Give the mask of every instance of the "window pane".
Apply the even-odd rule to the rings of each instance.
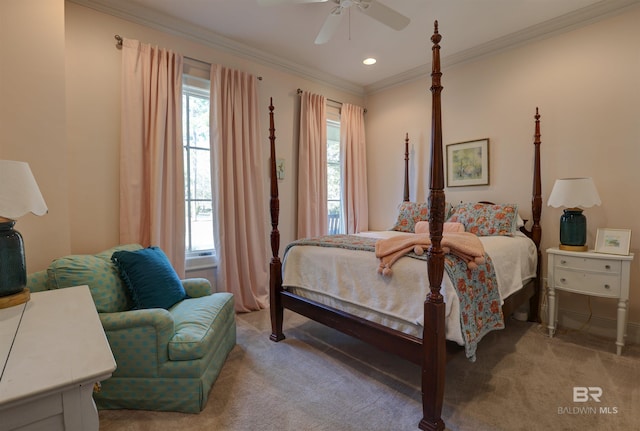
[[[328,163],[335,163],[339,164],[340,160],[340,142],[338,141],[328,140],[327,145],[327,159]]]
[[[190,225],[190,247],[190,251],[197,251],[214,249],[213,236],[213,218],[211,201],[194,201],[189,204],[191,216],[187,221]]]
[[[327,169],[327,196],[328,200],[335,200],[340,201],[341,191],[341,179],[340,164],[328,164]]]
[[[342,210],[341,207],[341,170],[340,123],[329,119],[327,122],[327,196],[328,218],[328,234],[336,234],[344,232],[341,225]]]
[[[200,252],[215,250],[213,231],[215,221],[215,215],[212,211],[212,201],[209,122],[209,103],[208,84],[201,87],[187,84],[185,79],[183,86],[183,129],[185,192],[186,250],[188,255]]]
[[[210,150],[194,149],[189,149],[190,159],[190,190],[189,199],[206,199],[211,200],[212,196],[211,191],[211,179],[210,156]]]
[[[209,129],[209,100],[208,98],[191,95],[188,95],[188,112],[189,126],[187,131],[189,138],[189,147],[210,148]]]

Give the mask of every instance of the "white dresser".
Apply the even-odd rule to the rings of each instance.
[[[627,314],[630,285],[630,265],[635,255],[631,254],[625,256],[590,252],[582,252],[566,251],[555,248],[546,249],[548,256],[548,281],[549,319],[548,328],[550,337],[554,335],[556,328],[558,312],[558,302],[555,290],[559,290],[586,295],[617,299],[617,320],[616,353],[620,355],[625,342],[627,322]]]
[[[98,414],[92,396],[95,383],[109,378],[117,366],[114,360],[87,285],[56,290],[33,293],[28,303],[0,310],[0,396],[0,431],[18,430],[41,431],[69,430],[76,431],[99,431]]]

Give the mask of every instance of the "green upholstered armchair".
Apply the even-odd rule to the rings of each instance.
[[[143,248],[136,244],[116,247],[95,255],[73,255],[54,260],[47,270],[29,274],[28,286],[32,292],[81,285],[88,285],[118,367],[111,378],[101,383],[101,390],[94,394],[96,405],[102,409],[136,409],[174,411],[197,413],[204,408],[211,388],[220,372],[228,354],[236,342],[234,299],[230,293],[211,293],[210,283],[205,279],[181,280],[188,297],[168,308],[132,309],[131,296],[116,265],[111,260],[112,253],[123,250],[134,251]]]

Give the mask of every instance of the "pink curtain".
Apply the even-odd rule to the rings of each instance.
[[[341,110],[340,128],[341,140],[343,182],[342,195],[345,226],[347,235],[368,230],[368,205],[366,159],[366,146],[364,122],[364,108],[344,103]]]
[[[300,128],[298,162],[298,211],[297,238],[318,236],[327,234],[328,225],[327,194],[327,131],[326,100],[324,96],[303,92],[300,98]]]
[[[120,240],[121,244],[138,243],[144,246],[157,245],[166,253],[179,276],[184,277],[185,257],[185,214],[181,112],[182,108],[182,72],[183,58],[179,54],[133,40],[123,39],[120,169]]]
[[[219,259],[217,274],[217,283],[235,296],[236,311],[244,312],[266,308],[268,304],[268,266],[269,246],[265,232],[268,227],[267,206],[263,183],[266,179],[264,166],[267,161],[263,156],[256,78],[249,74],[220,66],[212,65],[211,74],[211,119],[212,165],[214,172],[212,176],[212,189],[214,193],[214,212],[218,218],[217,229],[214,233]]]

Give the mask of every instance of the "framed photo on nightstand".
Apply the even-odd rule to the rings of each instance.
[[[598,227],[597,232],[595,250],[598,253],[603,253],[621,255],[628,255],[630,246],[631,230],[629,229],[621,229],[599,228]]]

